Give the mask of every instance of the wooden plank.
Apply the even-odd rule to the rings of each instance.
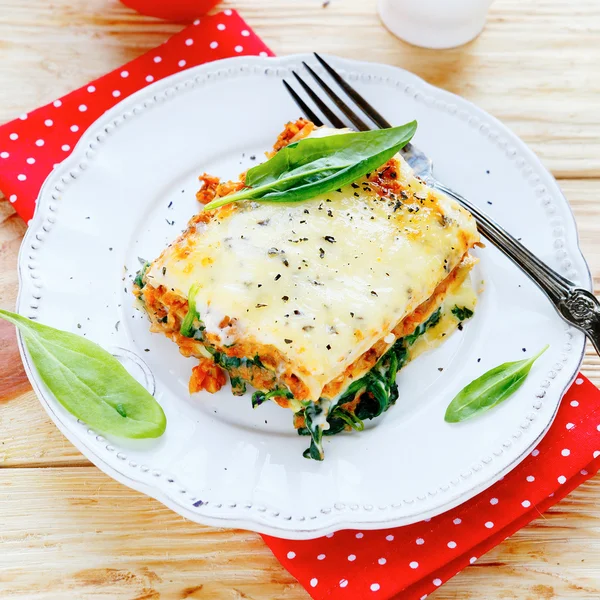
[[[7,598],[26,591],[27,600],[43,600],[61,598],[142,599],[218,598],[287,599],[303,599],[309,597],[275,559],[257,535],[249,532],[199,526],[183,519],[154,500],[121,486],[93,467],[78,468],[0,470],[0,503],[2,507],[0,597]],[[600,598],[600,579],[596,568],[600,559],[600,504],[600,476],[584,485],[543,516],[489,553],[430,596],[436,600],[507,598],[537,600],[555,598]]]
[[[0,322],[0,468],[0,487],[0,596],[52,600],[56,598],[140,599],[219,598],[309,598],[282,568],[254,533],[201,527],[185,521],[156,502],[110,480],[80,455],[49,421],[29,387],[18,358],[13,329]],[[468,98],[501,119],[537,152],[561,182],[578,219],[582,246],[593,272],[596,290],[600,289],[600,210],[596,201],[600,186],[600,114],[597,110],[600,82],[594,75],[600,62],[600,4],[595,0],[495,0],[484,35],[464,48],[439,53],[402,44],[381,27],[375,11],[376,0],[333,0],[325,9],[321,0],[233,0],[220,3],[219,8],[235,7],[278,55],[314,50],[403,66],[430,82]],[[0,1],[0,122],[54,99],[159,44],[181,27],[137,15],[114,0]],[[600,527],[600,481],[597,477],[430,596],[436,600],[600,598]],[[16,255],[25,227],[7,202],[0,201],[0,307],[13,308],[17,292]],[[600,359],[589,352],[583,371],[600,386]]]
[[[279,564],[256,533],[198,526],[185,520],[155,501],[116,483],[93,467],[77,469],[21,469],[0,471],[1,541],[0,597],[5,598],[24,592],[29,600],[68,598],[90,598],[107,600],[205,598],[243,598],[292,600],[307,597],[306,593]]]
[[[376,11],[376,0],[334,0],[324,9],[321,0],[231,0],[221,3],[218,8],[235,7],[273,50],[280,55],[317,50],[354,58],[388,63],[409,69],[430,82],[460,94],[497,116],[528,142],[558,177],[600,177],[600,113],[597,109],[600,92],[600,78],[591,76],[600,62],[600,4],[595,0],[564,2],[557,0],[495,0],[486,29],[476,41],[462,48],[440,52],[412,47],[398,40],[381,27]],[[159,44],[181,27],[135,14],[115,0],[61,0],[51,3],[39,1],[2,0],[0,82],[0,122],[20,114],[79,86]]]

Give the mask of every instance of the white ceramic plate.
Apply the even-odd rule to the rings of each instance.
[[[227,386],[216,395],[188,396],[187,383],[194,360],[182,358],[175,344],[160,335],[149,333],[147,318],[133,307],[131,288],[139,257],[154,258],[179,232],[198,207],[194,196],[198,175],[204,171],[226,177],[238,175],[269,147],[285,122],[299,115],[280,82],[304,61],[315,62],[309,55],[274,59],[244,57],[216,62],[182,72],[144,89],[110,110],[87,131],[70,157],[54,170],[41,191],[37,210],[18,257],[21,282],[18,312],[53,326],[83,334],[119,355],[131,372],[153,392],[168,416],[167,432],[160,440],[137,442],[103,438],[67,413],[44,387],[21,346],[27,372],[40,400],[61,431],[96,465],[117,480],[154,497],[189,519],[212,525],[240,527],[289,538],[313,538],[341,528],[382,528],[415,522],[447,510],[489,486],[526,456],[550,425],[563,393],[577,372],[584,348],[584,336],[563,323],[541,292],[493,246],[475,252],[481,259],[474,275],[482,291],[476,316],[443,346],[412,363],[399,375],[400,397],[398,404],[363,432],[325,438],[325,462],[308,461],[301,456],[308,440],[295,434],[290,413],[270,403],[253,411],[248,397],[233,397]],[[436,176],[482,207],[550,265],[588,289],[590,274],[578,247],[576,228],[569,208],[556,183],[529,149],[499,122],[471,104],[394,67],[331,58],[337,68],[392,122],[420,121],[415,141],[434,159]],[[494,411],[465,424],[449,425],[442,420],[448,402],[467,383],[492,366],[536,353],[544,344],[551,344],[517,394]]]

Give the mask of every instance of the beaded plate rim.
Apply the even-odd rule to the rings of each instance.
[[[530,440],[504,469],[495,472],[479,487],[469,487],[467,481],[473,473],[489,466],[516,442],[523,442],[546,394],[562,365],[558,362],[542,381],[526,419],[492,456],[485,457],[455,478],[429,493],[430,497],[466,488],[436,509],[425,510],[416,517],[397,517],[398,508],[424,501],[427,496],[399,500],[397,504],[379,506],[336,503],[330,507],[323,507],[318,514],[292,517],[279,508],[254,505],[233,501],[225,505],[197,499],[181,488],[170,474],[130,460],[126,454],[75,418],[68,424],[53,408],[55,401],[42,387],[19,335],[19,349],[30,381],[42,405],[65,436],[97,466],[113,478],[156,499],[187,518],[210,525],[240,527],[292,539],[309,539],[344,528],[380,529],[411,523],[446,511],[472,497],[499,479],[524,459],[550,426],[562,397],[576,376],[584,354],[585,338],[580,332],[566,326],[563,353],[571,353],[578,342],[581,348],[576,368],[562,390],[553,389],[557,398],[555,408],[547,426],[536,439]],[[311,57],[307,55],[294,55],[283,58],[237,57],[201,65],[173,75],[143,88],[111,109],[90,126],[73,151],[47,178],[40,191],[37,209],[24,238],[19,254],[18,265],[20,288],[17,303],[17,312],[33,318],[42,298],[43,281],[36,269],[35,254],[56,222],[59,213],[60,195],[70,183],[83,174],[107,136],[157,103],[164,102],[178,93],[213,80],[255,73],[283,78],[291,73],[291,69]],[[425,104],[469,123],[504,151],[508,158],[515,161],[535,191],[550,218],[555,212],[553,197],[566,205],[571,223],[559,219],[553,224],[554,246],[566,276],[579,280],[584,287],[591,290],[591,276],[580,249],[574,217],[557,184],[530,149],[501,123],[466,100],[427,83],[414,74],[392,66],[333,58],[349,79],[373,79],[403,90]],[[565,225],[575,233],[575,245],[564,243]],[[122,468],[109,464],[101,454],[115,455],[122,464]],[[564,247],[577,247],[578,254],[571,257]],[[146,375],[150,371],[140,358],[137,362]],[[579,273],[573,269],[573,258],[584,271]],[[369,72],[386,71],[386,76]],[[77,431],[73,431],[73,422],[77,422]]]

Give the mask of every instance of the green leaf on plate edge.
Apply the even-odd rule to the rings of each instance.
[[[464,387],[456,396],[448,406],[444,418],[446,422],[457,423],[474,417],[493,408],[515,393],[524,382],[535,361],[550,347],[546,345],[539,353],[530,358],[518,361],[504,363],[488,371]]]
[[[156,438],[164,433],[166,426],[166,417],[161,407],[151,394],[131,376],[116,358],[96,344],[78,335],[56,329],[33,321],[10,311],[0,310],[0,317],[14,324],[20,331],[33,362],[42,380],[60,403],[72,414],[93,428],[103,433],[128,438]]]

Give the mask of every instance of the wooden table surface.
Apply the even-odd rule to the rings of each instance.
[[[0,322],[0,598],[69,599],[87,598],[107,600],[208,598],[301,599],[309,596],[277,562],[259,536],[250,532],[204,527],[188,522],[152,500],[115,482],[91,465],[54,427],[34,396],[21,367],[12,328]],[[485,32],[473,43],[452,51],[429,51],[410,47],[391,36],[379,23],[374,0],[332,0],[326,8],[320,0],[240,0],[222,3],[222,7],[235,7],[277,55],[314,50],[401,66],[446,89],[461,94],[502,120],[531,146],[557,178],[577,217],[582,244],[598,290],[600,263],[600,3],[596,0],[495,0]],[[0,0],[0,123],[45,103],[158,45],[181,27],[138,15],[113,0]],[[588,599],[600,597],[600,477],[596,477],[430,596],[436,599]],[[13,308],[17,292],[16,255],[26,226],[7,202],[0,199],[0,307]],[[589,351],[582,371],[600,385],[600,360]]]

